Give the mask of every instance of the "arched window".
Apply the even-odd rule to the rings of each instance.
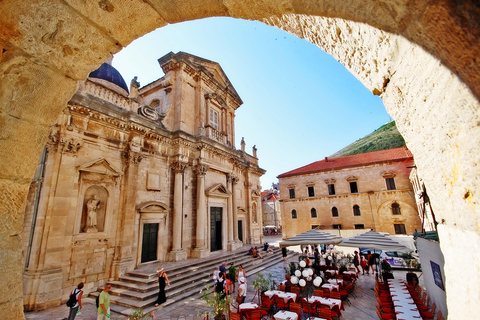
[[[394,215],[400,215],[401,213],[400,207],[398,203],[393,203],[391,207],[392,213]]]
[[[291,212],[292,219],[297,219],[297,213],[295,209],[294,208]]]
[[[315,208],[312,208],[311,211],[311,218],[317,218],[317,213]]]
[[[331,209],[332,213],[332,217],[337,217],[339,216],[338,209],[335,207],[334,207]]]
[[[359,206],[358,205],[354,205],[353,208],[354,217],[355,216],[359,216],[361,215]]]

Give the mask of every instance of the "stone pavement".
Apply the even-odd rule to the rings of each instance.
[[[374,288],[375,282],[375,276],[371,275],[360,275],[356,283],[355,292],[356,298],[350,297],[351,305],[345,305],[345,311],[342,312],[341,320],[366,320],[379,319],[376,313]],[[200,320],[204,317],[199,317],[198,313],[202,311],[211,311],[211,308],[203,300],[193,297],[182,302],[178,302],[155,312],[156,319],[167,320]],[[26,319],[37,320],[57,320],[66,319],[69,309],[64,305],[57,307],[42,311],[25,313]],[[285,262],[280,259],[276,265],[272,266],[261,272],[265,275],[272,274],[273,277],[279,281],[284,280],[285,274],[285,269],[290,261],[298,261],[298,256],[294,256]],[[85,299],[81,313],[77,315],[76,320],[92,320],[96,319],[96,309],[94,299]],[[247,276],[247,295],[246,302],[254,302],[258,303],[258,296],[254,297],[255,293],[251,285],[256,277],[256,274]],[[393,271],[395,278],[405,278],[406,271],[400,271]],[[280,238],[268,237],[268,242],[273,245],[277,244]],[[126,319],[126,317],[112,312],[112,319]],[[420,285],[423,287],[423,277],[418,273]],[[236,296],[232,295],[232,300]]]

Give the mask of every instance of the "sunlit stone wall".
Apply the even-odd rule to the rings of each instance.
[[[42,147],[46,142],[48,130],[75,91],[78,80],[82,80],[111,55],[135,39],[165,24],[214,16],[225,16],[264,21],[291,32],[316,44],[343,64],[374,93],[380,95],[412,152],[429,192],[439,225],[442,250],[446,261],[446,285],[450,319],[473,319],[480,312],[478,279],[480,260],[476,252],[480,245],[477,196],[479,170],[477,165],[479,140],[480,54],[480,10],[475,1],[447,1],[433,2],[396,0],[386,1],[306,1],[250,0],[200,1],[120,0],[84,1],[36,0],[32,1],[4,0],[0,2],[2,18],[0,26],[0,121],[1,125],[0,154],[0,269],[0,313],[6,318],[22,318],[22,272],[20,239],[26,195]],[[459,260],[465,264],[463,275],[469,282],[460,284],[456,278]],[[364,23],[379,29],[374,29],[358,23]]]

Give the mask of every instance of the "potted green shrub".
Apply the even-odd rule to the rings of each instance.
[[[257,274],[257,278],[254,280],[252,284],[254,288],[258,291],[258,293],[259,305],[261,302],[261,294],[262,294],[266,291],[275,289],[276,285],[276,281],[273,279],[271,274],[269,274],[266,278],[262,273],[258,273],[260,274]]]
[[[382,277],[384,282],[386,283],[388,279],[393,279],[394,277],[392,271],[391,265],[384,259],[383,259],[380,264],[382,271]]]
[[[227,313],[229,313],[229,308],[231,301],[230,296],[214,292],[211,290],[209,285],[207,285],[204,290],[201,291],[202,295],[202,299],[210,306],[214,309],[213,313],[215,319],[220,320],[225,319]]]

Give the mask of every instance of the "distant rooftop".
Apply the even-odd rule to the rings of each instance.
[[[413,154],[405,147],[398,148],[378,151],[353,155],[349,156],[334,158],[326,158],[324,159],[279,175],[277,178],[281,178],[298,175],[308,174],[344,168],[359,166],[390,161],[394,161],[413,160]]]

